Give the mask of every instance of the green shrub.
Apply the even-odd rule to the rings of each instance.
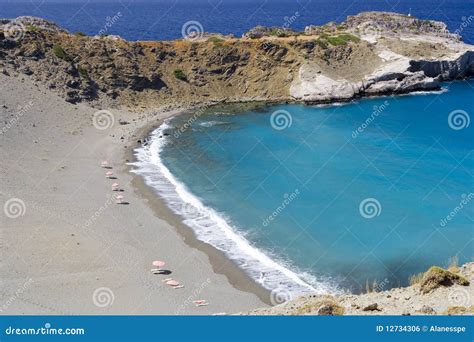
[[[61,45],[57,44],[56,43],[53,47],[53,52],[56,57],[62,59],[66,61],[72,61],[72,57],[69,55],[67,53],[62,47]]]
[[[361,39],[353,35],[345,33],[335,36],[330,36],[326,38],[329,43],[334,46],[345,45],[350,41],[355,42],[359,42],[360,40]]]
[[[27,25],[26,26],[26,30],[29,32],[37,32],[39,29],[39,27],[34,25],[29,24]]]
[[[83,68],[85,67],[78,66],[77,68],[78,72],[79,73],[81,77],[86,78],[88,78],[88,73],[87,69]]]
[[[184,72],[182,71],[184,70],[179,69],[175,69],[173,72],[175,78],[180,79],[178,80],[186,81],[187,79],[187,78]]]
[[[219,45],[218,46],[222,45],[222,44],[225,40],[221,38],[213,36],[214,37],[210,37],[207,41],[207,42],[211,42],[215,45]]]
[[[323,49],[327,49],[328,48],[328,44],[326,40],[321,39],[317,39],[316,41],[315,39],[315,43],[320,47]]]
[[[77,31],[75,34],[76,36],[81,37],[85,37],[86,35],[86,34],[80,31]]]

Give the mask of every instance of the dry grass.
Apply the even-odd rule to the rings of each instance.
[[[437,288],[442,286],[447,287],[457,284],[463,286],[469,286],[469,281],[465,278],[442,268],[437,266],[432,266],[423,276],[420,283],[420,289],[423,294],[429,293]]]
[[[450,306],[442,313],[445,315],[456,315],[473,314],[474,312],[474,306],[467,307],[461,306]]]
[[[415,274],[409,277],[409,284],[412,285],[419,284],[421,281],[424,275],[424,272],[420,272],[422,273]]]
[[[322,315],[332,315],[339,316],[344,314],[345,309],[335,300],[329,296],[327,298],[319,299],[312,302],[306,304],[296,309],[295,315],[313,314]]]

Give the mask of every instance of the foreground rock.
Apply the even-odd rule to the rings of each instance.
[[[454,270],[448,271],[438,267],[433,267],[422,276],[420,282],[405,288],[396,288],[386,291],[374,292],[358,295],[349,294],[337,296],[307,296],[298,298],[273,307],[255,310],[244,314],[255,315],[437,315],[474,315],[474,263],[470,262]]]
[[[369,12],[350,17],[341,24],[332,23],[322,26],[310,26],[303,34],[284,28],[255,28],[241,39],[219,35],[204,35],[183,40],[159,42],[128,42],[116,36],[88,37],[80,33],[70,34],[53,23],[39,18],[27,17],[0,20],[0,71],[6,75],[23,74],[59,93],[69,102],[74,103],[86,101],[98,106],[126,106],[134,109],[197,104],[204,102],[227,102],[261,100],[319,102],[346,101],[356,97],[439,89],[441,81],[471,77],[474,73],[474,46],[462,43],[459,36],[448,32],[444,23],[413,18],[393,13]]]

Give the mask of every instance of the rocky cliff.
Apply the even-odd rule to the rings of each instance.
[[[386,284],[382,282],[378,284],[368,285],[367,293],[358,295],[346,294],[336,296],[320,295],[310,295],[292,299],[288,293],[272,293],[272,298],[275,306],[268,308],[257,309],[243,314],[248,315],[474,315],[474,263],[471,262],[461,266],[452,266],[447,270],[436,266],[432,267],[424,273],[414,276],[411,281],[413,285],[403,288],[393,288],[389,290],[384,290]]]
[[[23,74],[35,81],[43,83],[73,103],[87,101],[98,106],[127,106],[136,110],[167,105],[186,105],[212,101],[225,102],[256,100],[320,102],[348,100],[355,97],[438,89],[441,81],[468,77],[474,75],[474,47],[461,42],[459,36],[449,33],[443,23],[428,21],[391,13],[369,12],[350,17],[339,25],[333,24],[312,28],[300,33],[283,29],[259,30],[260,35],[240,39],[208,34],[181,40],[157,42],[128,42],[116,36],[87,37],[80,33],[70,33],[52,23],[39,18],[26,17],[0,20],[0,71],[6,75]]]

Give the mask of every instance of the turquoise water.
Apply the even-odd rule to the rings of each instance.
[[[173,198],[171,205],[191,227],[207,208],[212,208],[214,215],[207,215],[204,225],[209,228],[203,237],[212,235],[212,220],[223,218],[235,232],[251,246],[297,275],[299,279],[317,288],[347,289],[356,292],[365,288],[366,282],[377,281],[387,288],[407,284],[409,276],[422,271],[434,264],[445,265],[450,257],[457,256],[462,263],[473,258],[473,195],[474,155],[473,124],[468,125],[474,108],[472,98],[474,82],[457,82],[445,85],[445,91],[436,93],[367,99],[343,105],[330,106],[282,105],[260,106],[235,115],[235,108],[216,109],[177,117],[160,130],[154,138],[160,140],[160,160],[182,190],[181,195]],[[252,264],[252,258],[262,257],[252,253],[239,257],[239,246],[203,239],[229,253],[234,260],[262,283],[267,276],[273,287],[289,284],[271,272],[258,273],[259,264]],[[178,202],[190,194],[195,196],[191,202],[199,209],[179,208]],[[233,238],[221,233],[220,239]],[[159,192],[165,199],[169,192]],[[151,166],[149,173],[158,171]]]

